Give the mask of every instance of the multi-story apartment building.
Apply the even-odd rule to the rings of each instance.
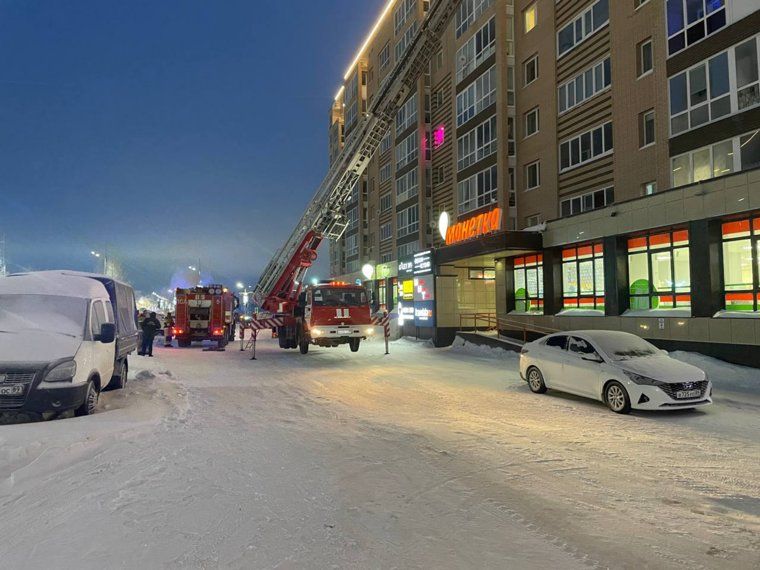
[[[432,250],[422,261],[431,265],[433,310],[425,303],[424,319],[406,315],[423,332],[445,345],[456,330],[474,325],[473,313],[487,313],[506,332],[528,326],[552,329],[609,328],[636,332],[666,347],[691,347],[735,360],[749,360],[747,347],[760,346],[760,317],[760,290],[760,4],[750,0],[463,0],[423,78],[357,190],[358,252],[348,233],[333,266],[334,274],[352,277],[366,264],[375,269],[372,279],[380,304],[395,306],[395,291],[413,308],[418,300],[402,283],[414,250]],[[366,95],[368,101],[403,48],[407,35],[424,17],[427,1],[397,0],[389,2],[385,14],[349,72],[332,119],[348,123],[354,77],[367,70]]]

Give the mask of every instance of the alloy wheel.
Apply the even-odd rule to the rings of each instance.
[[[607,395],[607,400],[610,407],[613,411],[618,412],[624,408],[625,404],[625,395],[620,387],[616,385],[613,385],[608,388]]]

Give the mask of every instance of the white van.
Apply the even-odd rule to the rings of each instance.
[[[74,409],[77,416],[94,414],[101,390],[122,388],[126,382],[128,370],[128,355],[135,350],[138,340],[134,294],[130,286],[102,275],[60,271],[44,271],[0,277],[0,411],[19,410],[41,413]]]

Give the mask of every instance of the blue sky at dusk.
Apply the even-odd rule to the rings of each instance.
[[[201,260],[204,270],[218,281],[253,280],[288,235],[327,169],[328,108],[347,64],[382,7],[383,0],[306,0],[286,2],[251,0],[0,0],[0,234],[6,234],[10,270],[61,268],[92,270],[91,250],[108,248],[118,257],[131,281],[143,291],[166,286],[175,270]],[[329,257],[326,245],[319,251],[323,262]]]

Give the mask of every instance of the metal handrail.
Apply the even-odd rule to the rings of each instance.
[[[521,320],[499,317],[495,314],[491,313],[462,313],[460,316],[460,330],[465,330],[465,323],[472,323],[471,327],[476,331],[481,330],[491,331],[495,329],[498,339],[505,335],[500,334],[502,330],[515,330],[523,332],[523,342],[528,342],[528,332],[544,335],[558,332],[562,329],[556,329],[528,323]]]

